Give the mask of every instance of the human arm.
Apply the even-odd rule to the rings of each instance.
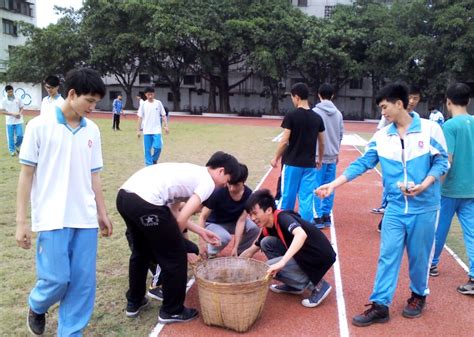
[[[247,212],[244,210],[237,221],[234,236],[234,245],[231,251],[231,256],[238,256],[238,248],[243,235],[244,229],[245,231],[245,226],[246,220],[248,216]]]
[[[105,237],[111,236],[113,231],[113,226],[111,221],[107,213],[103,194],[101,185],[101,181],[99,172],[94,172],[90,175],[92,176],[92,188],[94,192],[97,207],[98,219],[101,235]]]
[[[307,237],[306,233],[302,227],[297,227],[291,232],[294,236],[293,240],[288,249],[281,259],[276,263],[270,266],[268,270],[267,269],[267,273],[273,276],[285,266],[288,262],[302,247]]]
[[[30,226],[26,222],[28,206],[34,174],[36,169],[36,166],[22,165],[21,166],[17,190],[16,231],[15,238],[17,243],[21,248],[28,249],[31,247],[31,230]]]
[[[283,134],[278,144],[276,152],[274,157],[271,161],[270,163],[273,168],[275,168],[276,167],[278,162],[282,156],[285,150],[288,145],[290,136],[291,134],[291,130],[289,129],[284,129]]]
[[[183,207],[179,213],[177,219],[178,224],[181,232],[186,228],[202,237],[205,241],[213,245],[219,245],[220,241],[218,236],[212,232],[192,222],[188,221],[191,216],[200,208],[201,204],[201,199],[197,194],[193,194],[188,200]]]
[[[162,111],[161,115],[163,128],[166,134],[169,134],[169,129],[168,122],[166,116],[166,112],[163,106],[162,107]]]
[[[246,258],[252,258],[260,249],[260,247],[256,245],[255,246],[255,243],[253,244],[239,255],[239,257]]]
[[[207,207],[203,206],[199,217],[198,223],[201,228],[205,228],[205,225],[208,218],[212,210]],[[205,257],[207,254],[207,244],[204,239],[201,236],[199,239],[199,251],[200,255]]]
[[[325,132],[324,134],[324,131],[318,133],[317,146],[318,144],[318,159],[316,163],[316,168],[319,169],[322,167],[322,162],[324,154]]]
[[[319,198],[323,199],[331,195],[336,188],[344,184],[348,181],[346,177],[342,175],[338,177],[338,178],[327,184],[322,185],[315,190],[314,192]]]

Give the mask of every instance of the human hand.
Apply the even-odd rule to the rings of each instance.
[[[165,134],[169,134],[169,127],[167,126],[164,127],[165,133]]]
[[[314,190],[314,193],[321,199],[323,199],[329,196],[333,192],[334,188],[330,183],[328,184],[321,185],[321,186]]]
[[[137,130],[137,137],[140,138],[141,136],[142,131],[141,130]]]
[[[30,249],[31,247],[31,229],[26,225],[17,225],[15,236],[16,241],[18,246],[24,249]]]
[[[98,223],[99,221],[99,225],[101,237],[108,237],[112,235],[113,230],[113,226],[111,221],[108,216],[106,216],[102,218],[99,218]]]
[[[317,160],[316,163],[316,168],[319,170],[322,166],[322,160]]]
[[[270,266],[267,271],[267,274],[272,276],[273,278],[285,265],[285,263],[281,260],[276,263]]]
[[[270,161],[270,165],[274,168],[276,168],[277,164],[277,160],[274,158]]]
[[[218,246],[221,244],[219,236],[212,232],[212,231],[205,229],[203,229],[201,236],[207,243],[209,243],[214,246]]]
[[[187,253],[187,259],[189,263],[193,265],[197,263],[200,259],[201,258],[197,255],[193,253]]]
[[[235,245],[231,251],[231,255],[229,256],[236,257],[238,256],[238,247]]]

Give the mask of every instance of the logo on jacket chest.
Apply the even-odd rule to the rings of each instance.
[[[141,217],[140,216],[140,221],[143,226],[147,227],[154,226],[158,226],[159,224],[159,219],[157,215],[152,214],[150,215],[145,215]]]
[[[421,149],[425,148],[424,147],[424,141],[420,140],[419,142],[418,140],[418,147]]]

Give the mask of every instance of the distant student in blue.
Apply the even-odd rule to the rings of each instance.
[[[439,223],[436,233],[436,242],[435,253],[430,272],[431,276],[439,276],[438,266],[439,260],[454,214],[456,213],[463,229],[464,240],[469,261],[468,283],[458,286],[457,291],[466,295],[474,295],[474,167],[474,116],[468,114],[467,109],[470,99],[471,88],[463,83],[457,83],[450,86],[447,90],[446,100],[447,110],[453,116],[443,126],[443,131],[446,138],[451,166],[442,185],[441,194],[441,210]]]
[[[112,105],[113,119],[113,125],[112,129],[120,131],[121,130],[119,126],[120,122],[120,116],[124,114],[123,109],[123,105],[122,96],[123,95],[119,94],[116,99],[115,98]]]
[[[413,112],[408,113],[408,89],[404,84],[394,83],[383,87],[376,97],[376,102],[379,106],[385,119],[392,124],[378,131],[368,143],[365,154],[354,162],[335,181],[317,188],[316,193],[322,198],[331,194],[334,189],[354,179],[368,170],[373,168],[380,162],[383,174],[383,184],[388,202],[384,215],[381,233],[380,253],[374,287],[370,297],[371,305],[365,312],[353,318],[352,324],[358,326],[366,326],[376,323],[386,323],[389,319],[389,309],[396,288],[401,261],[406,246],[409,268],[411,296],[401,315],[407,318],[419,317],[422,313],[429,290],[428,285],[428,278],[436,227],[438,221],[440,205],[440,177],[447,173],[448,165],[446,143],[442,130],[438,124],[422,118]]]
[[[21,99],[15,97],[14,92],[14,88],[10,85],[5,86],[5,91],[7,95],[2,101],[2,109],[0,109],[0,112],[5,115],[7,133],[8,147],[11,156],[13,157],[20,151],[20,147],[22,143],[23,137],[23,113],[24,105]]]

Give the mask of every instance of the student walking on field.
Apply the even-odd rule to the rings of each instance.
[[[428,278],[436,227],[438,221],[440,205],[440,177],[446,173],[448,168],[446,141],[439,125],[407,111],[408,103],[408,89],[404,84],[392,83],[381,89],[375,99],[381,110],[384,117],[392,124],[377,132],[369,142],[365,154],[350,165],[341,176],[332,182],[317,188],[316,193],[322,198],[328,196],[338,187],[354,179],[368,170],[373,168],[380,162],[383,174],[383,184],[388,202],[385,212],[381,232],[380,252],[374,286],[370,300],[371,304],[367,310],[353,318],[352,323],[357,326],[366,326],[376,323],[383,323],[389,321],[389,310],[397,283],[400,266],[405,246],[407,250],[409,269],[411,295],[402,313],[405,318],[419,317],[424,309],[426,297],[429,293]]]
[[[168,135],[169,132],[165,110],[161,102],[155,99],[155,93],[153,87],[147,87],[144,92],[147,99],[140,105],[137,115],[138,116],[137,131],[137,135],[139,138],[143,132],[145,164],[147,166],[156,164],[159,158],[162,148],[162,130],[163,128]]]
[[[28,298],[29,310],[27,318],[27,326],[34,335],[42,335],[45,329],[46,319],[45,315],[54,304],[59,303],[57,336],[81,336],[93,312],[96,289],[96,263],[98,232],[100,227],[102,236],[110,236],[112,232],[112,224],[107,214],[99,174],[103,165],[100,132],[96,124],[85,117],[105,94],[105,87],[98,73],[90,69],[78,69],[68,73],[65,80],[66,100],[60,108],[56,107],[54,117],[41,115],[30,121],[26,129],[24,142],[19,155],[21,166],[17,195],[16,236],[17,245],[28,250],[31,246],[32,231],[37,232],[36,255],[37,281]],[[27,222],[28,200],[31,200],[31,229]]]
[[[23,111],[24,105],[21,99],[16,98],[14,94],[14,89],[10,84],[4,87],[7,95],[2,101],[2,109],[0,109],[0,112],[5,115],[6,126],[8,147],[9,152],[10,156],[14,157],[20,150],[22,144],[23,138]]]

